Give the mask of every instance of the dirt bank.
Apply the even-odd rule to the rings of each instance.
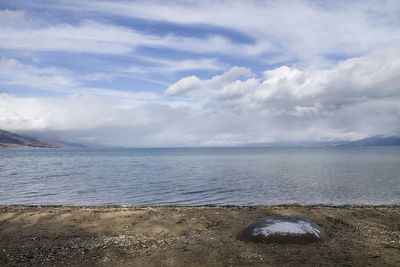
[[[16,265],[20,266],[45,265],[52,266],[56,265],[135,266],[257,266],[339,265],[352,266],[400,266],[400,206],[379,207],[274,206],[270,207],[133,207],[124,208],[102,207],[46,207],[0,206],[0,265]],[[259,218],[274,214],[293,215],[302,216],[315,222],[327,230],[331,237],[329,241],[304,245],[260,244],[248,243],[235,240],[234,235],[248,224]]]

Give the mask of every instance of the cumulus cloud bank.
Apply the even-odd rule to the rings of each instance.
[[[166,89],[165,94],[139,100],[138,95],[90,96],[82,94],[66,99],[37,98],[23,98],[5,94],[0,95],[0,111],[3,115],[0,121],[0,128],[58,134],[66,139],[81,140],[94,140],[106,143],[135,146],[148,145],[225,145],[281,141],[332,140],[355,139],[378,134],[400,134],[400,46],[392,46],[371,53],[363,57],[353,58],[339,62],[328,69],[300,68],[283,66],[268,70],[259,75],[252,73],[250,69],[241,67],[234,67],[223,73],[207,79],[201,79],[195,76],[184,77]]]
[[[210,95],[226,96],[224,98],[235,98],[246,99],[256,103],[275,103],[282,99],[287,103],[300,104],[320,104],[325,106],[338,105],[357,102],[361,99],[378,99],[395,97],[399,95],[400,52],[399,45],[379,50],[362,57],[348,59],[337,63],[330,68],[324,69],[307,68],[301,69],[294,67],[283,66],[263,72],[261,77],[253,77],[243,81],[237,79],[239,75],[248,76],[254,76],[249,69],[235,67],[223,74],[214,77],[208,80],[202,80],[195,76],[183,78],[168,88],[165,93],[172,95],[197,90],[207,91]]]

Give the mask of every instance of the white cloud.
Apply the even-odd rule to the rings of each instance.
[[[6,9],[4,10],[0,10],[0,25],[13,25],[13,27],[18,28],[22,28],[28,26],[32,23],[37,23],[30,19],[26,18],[26,16],[25,11],[21,10],[10,10]]]
[[[252,88],[256,88],[259,84],[259,80],[255,78],[251,78],[245,81],[237,80],[223,87],[219,93],[219,97],[224,99],[226,98],[230,98],[239,97],[244,95],[248,93]]]
[[[176,95],[187,92],[191,90],[193,90],[197,89],[200,85],[201,81],[198,77],[194,76],[189,76],[191,77],[186,77],[182,79],[170,86],[169,86],[165,92],[165,94],[170,95]]]
[[[205,38],[187,37],[171,34],[147,34],[128,27],[107,24],[89,20],[85,20],[77,25],[62,23],[53,25],[46,23],[38,18],[36,20],[28,19],[25,13],[20,11],[0,11],[0,17],[4,14],[4,16],[13,18],[10,20],[0,20],[0,48],[28,51],[62,51],[79,53],[100,54],[126,54],[131,52],[140,46],[151,47],[168,48],[172,49],[205,53],[211,53],[216,52],[225,54],[239,51],[243,49],[243,45],[235,44],[221,36],[209,36]]]
[[[67,98],[27,98],[4,94],[0,94],[0,128],[55,137],[62,137],[70,141],[81,142],[88,140],[95,142],[137,146],[145,145],[227,145],[249,143],[282,141],[323,140],[354,139],[377,134],[400,134],[400,46],[391,46],[362,57],[345,60],[327,69],[279,67],[256,76],[249,69],[236,67],[208,79],[201,79],[195,76],[184,78],[169,87],[164,95],[143,92],[131,93],[95,88],[84,88],[83,92]],[[0,66],[4,72],[21,67],[19,62],[4,58]],[[269,92],[266,98],[265,91]]]
[[[182,2],[136,1],[132,2],[122,1],[56,1],[52,8],[68,9],[78,13],[99,12],[110,15],[119,15],[147,20],[157,23],[167,22],[184,25],[188,27],[205,25],[213,27],[229,29],[249,37],[252,41],[243,43],[230,40],[220,33],[201,37],[183,36],[166,32],[155,34],[150,34],[126,27],[86,20],[77,25],[65,24],[49,24],[37,18],[28,17],[23,11],[1,11],[0,30],[0,47],[7,49],[50,51],[64,51],[109,54],[124,54],[129,53],[139,46],[167,48],[198,53],[213,53],[240,56],[262,56],[261,61],[274,62],[301,60],[309,64],[315,63],[322,64],[321,59],[328,60],[333,55],[347,56],[363,54],[371,50],[392,42],[400,41],[400,33],[398,17],[400,6],[399,1],[364,1],[360,2],[344,1],[317,3],[313,1],[292,1],[288,2],[272,1],[230,1],[228,6],[227,2],[219,1]],[[36,2],[38,6],[50,8],[50,4],[42,5]]]
[[[182,47],[193,46],[194,50],[208,51],[206,45],[211,44],[221,53],[238,53],[242,55],[259,55],[263,53],[278,53],[292,59],[316,60],[327,55],[338,54],[352,55],[364,53],[385,44],[399,40],[398,15],[400,11],[400,5],[398,1],[340,1],[328,2],[302,1],[232,1],[228,3],[224,1],[177,1],[173,2],[147,1],[102,1],[94,3],[83,1],[71,1],[61,6],[80,12],[95,11],[113,15],[119,15],[147,20],[173,23],[185,25],[207,25],[231,29],[249,36],[254,40],[253,44],[234,46],[225,39],[217,36],[207,42],[193,42],[185,38]]]
[[[248,116],[250,121],[257,117],[267,125],[282,132],[289,128],[304,134],[296,134],[298,138],[310,136],[318,137],[317,139],[330,139],[334,136],[346,138],[350,136],[362,136],[380,134],[387,132],[400,134],[400,46],[391,46],[362,57],[349,59],[338,63],[329,69],[298,69],[285,66],[266,71],[261,77],[253,77],[243,80],[231,79],[227,82],[220,82],[225,74],[219,75],[207,80],[195,79],[191,77],[192,83],[190,89],[208,93],[194,94],[189,90],[181,90],[180,93],[189,100],[196,99],[203,102],[204,107],[209,108],[212,102],[213,112],[221,113],[226,112]],[[185,88],[186,77],[169,87],[165,92],[169,95],[175,95],[168,91],[178,87]],[[282,134],[280,138],[294,138]],[[308,128],[313,129],[307,133]]]
[[[83,81],[105,81],[110,83],[119,78],[124,78],[140,80],[160,85],[164,87],[169,85],[163,78],[173,79],[178,72],[201,70],[214,71],[224,69],[225,65],[220,63],[217,59],[211,58],[188,59],[182,60],[169,60],[157,58],[145,57],[139,56],[134,58],[144,61],[124,68],[118,67],[111,68],[106,72],[99,72],[82,75],[76,75],[76,79]],[[157,76],[157,79],[152,77]]]
[[[177,82],[168,87],[164,94],[169,95],[176,95],[184,93],[191,91],[195,91],[200,89],[203,91],[199,93],[203,96],[206,91],[209,93],[213,90],[229,84],[237,79],[241,77],[247,77],[252,75],[251,70],[243,67],[234,67],[220,75],[215,76],[211,79],[207,80],[200,80],[198,77],[194,76],[183,78]]]
[[[86,140],[119,145],[221,145],[281,141],[355,139],[377,134],[400,134],[400,43],[399,17],[400,5],[398,1],[330,2],[294,1],[289,3],[276,1],[231,1],[228,9],[223,1],[162,2],[148,1],[121,2],[101,1],[56,1],[55,8],[70,8],[78,12],[101,11],[105,14],[122,15],[158,23],[166,22],[181,24],[185,29],[200,28],[220,33],[198,37],[167,32],[147,33],[128,26],[119,26],[115,23],[84,20],[72,24],[47,22],[30,13],[19,11],[0,11],[0,48],[19,53],[33,61],[15,60],[12,55],[0,59],[0,78],[3,87],[19,87],[63,93],[65,97],[26,97],[0,93],[0,128],[61,138],[77,142]],[[127,68],[119,67],[108,73],[80,74],[76,71],[45,66],[44,60],[34,62],[35,51],[62,51],[78,53],[129,55],[124,62]],[[107,88],[93,88],[85,85],[86,81],[112,80],[116,77],[129,77],[136,75],[154,82],[153,75],[162,73],[174,77],[177,73],[189,70],[220,70],[222,74],[207,78],[193,73],[166,87],[164,95],[147,92],[123,92]],[[261,73],[242,67],[231,67],[220,54],[238,57],[251,56],[262,62],[297,62],[286,66],[278,65]],[[136,48],[144,46],[189,51],[196,56],[188,59],[181,53],[177,61],[133,55]],[[133,67],[129,61],[133,57],[141,63]],[[229,31],[236,32],[235,38],[228,39]],[[241,35],[249,37],[246,43],[240,41]],[[337,63],[337,55],[344,59]]]
[[[195,70],[219,70],[223,69],[223,65],[216,59],[212,58],[186,59],[187,60],[169,60],[156,58],[142,57],[137,57],[143,60],[147,63],[154,64],[150,66],[135,66],[131,67],[124,71],[130,73],[165,73],[169,74],[182,71]]]
[[[84,86],[81,81],[105,79],[112,79],[121,74],[108,74],[100,73],[82,76],[65,69],[56,68],[52,67],[42,68],[27,64],[24,64],[13,58],[2,57],[0,60],[0,85],[7,91],[12,91],[13,85],[21,86],[25,89],[31,89],[33,93],[39,90],[56,93],[61,93],[65,95],[82,95],[105,96],[115,97],[129,99],[149,100],[156,101],[159,97],[156,93],[150,92],[121,91],[110,88],[96,88]]]
[[[133,99],[126,99],[125,97],[109,95],[104,96],[84,95],[77,95],[66,98],[45,97],[40,98],[26,97],[19,97],[2,93],[0,97],[0,129],[4,129],[39,136],[76,142],[83,142],[90,141],[98,143],[120,145],[161,145],[177,143],[190,139],[190,135],[184,129],[183,121],[188,121],[186,113],[179,108],[172,108],[168,105],[155,103],[153,98],[146,95],[139,95]],[[175,137],[174,132],[178,133]]]
[[[70,77],[71,73],[67,70],[56,68],[38,68],[31,65],[24,64],[12,58],[1,57],[0,62],[0,73],[1,83],[4,85],[21,85],[25,87],[38,89],[57,92],[68,92],[74,87],[78,85],[77,81]]]

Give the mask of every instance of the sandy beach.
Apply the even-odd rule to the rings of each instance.
[[[344,206],[338,207],[285,205],[287,206],[227,207],[66,207],[0,206],[0,265],[31,266],[62,266],[66,265],[81,266],[263,266],[333,265],[338,266],[400,266],[400,206]],[[301,245],[267,244],[246,243],[235,239],[236,233],[250,223],[260,218],[274,214],[302,216],[325,228],[331,237],[328,241]]]

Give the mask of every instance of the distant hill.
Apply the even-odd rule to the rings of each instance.
[[[40,139],[29,137],[24,136],[12,133],[2,130],[0,130],[0,148],[65,148],[70,146],[68,145],[43,139]]]
[[[355,141],[347,142],[343,144],[338,145],[341,146],[400,146],[400,137],[398,136],[375,136],[371,137]]]
[[[256,143],[246,144],[243,146],[248,147],[320,147],[337,146],[341,145],[347,142],[348,141],[305,141],[301,142],[282,142],[262,143]]]
[[[400,136],[374,136],[356,141],[343,141],[321,142],[291,142],[269,143],[261,143],[247,144],[243,146],[250,147],[298,147],[296,146],[314,147],[335,146],[339,147],[372,146],[400,146]],[[76,147],[85,148],[88,146],[77,144],[61,142],[52,141],[40,138],[29,137],[1,130],[0,131],[0,148],[61,148]],[[100,147],[98,145],[94,147]]]
[[[400,146],[400,136],[374,136],[372,137],[366,138],[354,141],[348,141],[344,140],[340,141],[322,141],[316,142],[312,141],[294,142],[284,142],[264,143],[260,143],[246,144],[245,147],[332,147],[355,146]]]

